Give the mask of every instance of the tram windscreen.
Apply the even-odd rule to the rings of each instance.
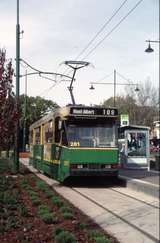
[[[89,125],[77,125],[69,124],[67,127],[67,134],[68,142],[70,146],[87,147],[112,147],[116,146],[116,132],[115,125],[111,124],[98,124],[93,126]]]
[[[128,156],[130,157],[135,156],[133,157],[140,156],[145,157],[146,155],[146,134],[142,132],[130,132],[128,133],[127,134],[127,142],[128,152]]]

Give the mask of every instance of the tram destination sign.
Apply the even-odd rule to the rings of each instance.
[[[106,116],[104,117],[109,116],[107,117],[117,116],[118,114],[118,110],[114,108],[105,108],[89,107],[72,107],[70,111],[70,114],[79,116]]]

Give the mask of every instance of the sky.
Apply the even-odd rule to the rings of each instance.
[[[93,38],[102,28],[124,2],[124,5],[89,46],[81,55],[77,60],[90,62],[92,64],[76,71],[76,80],[73,84],[74,88],[73,90],[76,103],[89,105],[94,104],[99,104],[114,95],[114,89],[113,85],[103,85],[97,84],[94,91],[89,90],[90,82],[95,82],[112,83],[114,79],[113,72],[117,71],[116,80],[117,83],[128,83],[128,80],[136,84],[150,79],[153,85],[158,88],[159,84],[159,43],[151,43],[154,52],[149,54],[143,51],[147,48],[147,40],[159,40],[159,0],[144,0],[119,24],[117,28],[113,29],[131,10],[140,0],[101,0],[47,0],[43,1],[35,0],[20,0],[20,27],[24,32],[20,40],[20,57],[32,66],[39,70],[64,74],[72,77],[73,70],[68,68],[62,62],[70,60],[75,60]],[[70,83],[52,75],[46,76],[58,82],[53,86],[56,82],[42,78],[37,75],[28,76],[27,77],[27,94],[30,96],[36,96],[40,95],[44,98],[52,100],[61,106],[71,103],[70,95],[67,87]],[[13,66],[15,69],[16,45],[16,0],[0,0],[0,48],[5,48],[7,53],[7,59],[12,58],[13,62]],[[116,95],[124,94],[126,85],[116,85]],[[20,69],[20,74],[23,75],[27,69],[28,73],[34,71],[21,62]],[[25,93],[24,89],[25,77],[20,78],[20,94]],[[122,74],[123,78],[117,74]]]

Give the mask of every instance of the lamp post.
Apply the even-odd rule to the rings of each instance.
[[[150,53],[155,51],[153,50],[155,49],[151,48],[151,44],[149,43],[160,43],[160,40],[155,41],[153,40],[146,40],[147,43],[148,41],[148,46],[145,50],[145,52]]]
[[[116,106],[116,86],[119,85],[123,85],[123,86],[127,85],[136,86],[135,91],[137,92],[139,91],[138,84],[136,83],[117,83],[116,80],[116,70],[114,70],[114,82],[106,82],[104,83],[100,82],[102,83],[98,82],[93,82],[89,83],[91,84],[90,90],[94,90],[95,89],[93,85],[95,84],[98,85],[96,84],[101,85],[113,85],[114,87],[114,106]]]

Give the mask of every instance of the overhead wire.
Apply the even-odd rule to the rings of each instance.
[[[104,40],[110,36],[114,30],[116,30],[123,21],[138,7],[143,0],[139,0],[129,12],[122,18],[121,19],[101,40],[88,52],[86,56],[82,59],[80,60],[83,61],[85,59],[102,44]],[[122,7],[126,2],[128,0],[124,1],[121,5],[113,15],[108,22],[109,23]],[[107,21],[105,26],[104,24],[97,34],[96,33],[95,38],[102,32],[105,27],[106,25],[107,27]],[[94,40],[94,38],[92,38],[92,39],[88,44],[81,52],[83,51],[84,52]],[[64,71],[63,74],[69,69],[67,68],[68,69]],[[60,81],[55,84],[56,85],[60,83]],[[79,57],[81,53],[80,53],[77,58]]]
[[[129,12],[122,18],[121,19],[108,33],[104,36],[104,38],[99,41],[88,53],[85,57],[81,59],[81,61],[85,60],[90,54],[98,48],[98,46],[100,46],[105,39],[111,35],[114,30],[116,30],[119,25],[133,12],[140,4],[143,0],[139,0]],[[125,2],[121,3],[123,4],[122,7],[125,3]],[[120,5],[119,9],[121,7]],[[70,73],[69,71],[68,75]],[[66,71],[69,69],[65,70]]]
[[[94,36],[82,50],[77,56],[74,60],[77,60],[88,48],[99,35],[106,27],[111,21],[118,13],[120,10],[125,4],[128,0],[124,0],[126,1],[123,1],[121,5],[119,7],[113,14],[108,20],[107,18],[107,20],[99,30]],[[68,68],[63,72],[66,73],[69,68]]]
[[[99,83],[105,79],[113,75],[113,71],[112,73],[106,75],[102,78],[95,82]]]
[[[53,88],[55,87],[55,84],[51,85],[51,86],[40,93],[39,96],[44,96],[44,95],[47,91],[47,95],[52,89]]]
[[[103,25],[100,29],[88,43],[77,56],[75,59],[76,60],[87,50],[85,49],[89,49],[88,48],[98,36],[105,28],[117,14],[120,10],[125,4],[128,0],[125,0],[120,6],[113,14]]]
[[[125,77],[123,77],[125,76],[116,71],[116,74],[119,76],[123,79],[127,81],[128,82],[131,80]]]
[[[122,18],[121,19],[108,33],[104,36],[102,40],[101,40],[96,44],[94,48],[91,49],[88,53],[82,60],[84,60],[94,51],[99,47],[97,46],[100,46],[105,39],[110,36],[113,31],[116,30],[119,25],[133,12],[140,4],[143,0],[139,0],[129,12]]]

